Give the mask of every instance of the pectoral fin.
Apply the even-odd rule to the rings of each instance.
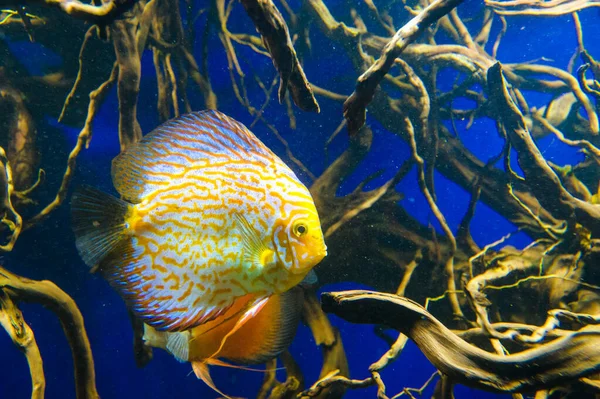
[[[168,333],[166,348],[179,362],[185,362],[189,361],[189,345],[190,335],[188,331],[180,332]]]
[[[245,216],[235,213],[235,217],[242,236],[244,251],[244,259],[247,263],[255,266],[257,270],[261,270],[274,264],[275,258],[275,253],[264,244],[255,228],[250,223]]]

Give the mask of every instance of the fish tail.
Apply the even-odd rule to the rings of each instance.
[[[231,399],[231,397],[225,394],[218,389],[214,383],[210,374],[208,365],[204,362],[200,361],[192,361],[191,363],[194,372],[198,379],[200,379],[207,385],[216,392],[224,397],[224,398]]]
[[[71,211],[72,225],[76,240],[76,246],[79,253],[86,265],[93,269],[128,236],[126,219],[134,207],[129,203],[89,186],[82,186],[77,189],[73,195],[71,202]]]

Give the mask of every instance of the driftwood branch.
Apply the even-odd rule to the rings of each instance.
[[[488,85],[491,99],[497,111],[499,119],[504,125],[511,143],[517,152],[519,163],[524,172],[526,181],[530,182],[531,189],[544,207],[550,211],[555,217],[570,221],[576,219],[596,234],[600,234],[600,206],[583,201],[575,197],[564,188],[559,178],[546,161],[534,142],[527,128],[520,111],[509,95],[506,82],[502,75],[502,69],[499,62],[488,70]]]
[[[322,306],[326,312],[335,314],[353,323],[370,324],[384,324],[396,329],[409,337],[440,372],[459,383],[480,389],[503,393],[530,392],[541,389],[550,388],[591,375],[600,370],[600,329],[596,326],[587,326],[578,331],[572,331],[564,336],[519,353],[503,356],[487,352],[466,342],[453,333],[422,307],[409,299],[394,295],[361,290],[353,291],[326,293],[322,296]]]
[[[136,40],[136,35],[137,23],[135,19],[130,18],[117,21],[110,26],[118,67],[118,78],[117,82],[119,103],[119,137],[122,151],[128,146],[140,140],[142,136],[141,128],[137,119],[137,105],[141,71],[141,56],[138,49],[138,44]],[[141,10],[134,10],[129,12],[139,15]]]
[[[599,279],[592,269],[600,257],[596,208],[600,202],[598,112],[600,66],[585,49],[583,35],[587,27],[574,15],[578,49],[565,69],[534,61],[503,65],[501,75],[495,59],[511,18],[498,17],[491,7],[483,7],[467,24],[454,7],[460,0],[409,3],[366,1],[363,8],[348,0],[349,18],[337,20],[322,0],[303,0],[301,7],[281,0],[283,17],[270,0],[242,0],[257,29],[239,32],[238,16],[245,18],[238,1],[213,0],[196,11],[196,3],[171,0],[95,2],[91,13],[103,13],[115,4],[128,4],[115,20],[82,16],[98,26],[89,26],[60,7],[68,2],[53,0],[54,6],[0,11],[0,23],[10,42],[32,38],[64,59],[64,65],[41,77],[31,76],[5,42],[0,40],[0,82],[17,94],[6,97],[34,122],[21,129],[10,129],[9,138],[17,143],[24,133],[34,139],[35,127],[62,113],[61,123],[83,125],[55,199],[37,214],[21,207],[34,202],[30,192],[42,182],[17,187],[38,167],[21,168],[11,155],[10,144],[3,145],[0,190],[4,232],[8,243],[0,249],[11,250],[21,231],[21,213],[26,227],[34,227],[65,201],[78,154],[87,147],[96,112],[113,83],[119,86],[119,136],[123,149],[141,138],[137,108],[140,84],[147,72],[140,69],[141,55],[150,50],[155,68],[158,119],[162,121],[198,108],[217,108],[217,97],[237,100],[252,118],[249,128],[262,124],[282,143],[286,155],[311,182],[330,254],[317,268],[320,284],[352,280],[386,292],[397,292],[426,304],[441,322],[454,328],[476,327],[450,335],[418,308],[410,310],[421,319],[405,331],[436,355],[442,375],[434,397],[451,398],[453,384],[462,380],[479,388],[514,392],[558,385],[579,393],[577,383],[598,386],[582,367],[595,360],[578,351],[581,333],[593,337],[600,311]],[[323,147],[283,133],[287,126],[304,134],[313,130],[294,114],[291,98],[300,103],[293,91],[296,81],[313,109],[317,106],[298,60],[320,65],[322,55],[311,49],[312,25],[321,29],[320,41],[355,68],[353,73],[362,78],[349,101],[358,115],[345,114],[356,133],[349,139],[333,135],[324,147],[348,146],[336,160],[308,168],[293,154],[298,145],[310,153]],[[400,354],[408,335],[387,338],[391,349],[369,368],[365,379],[351,379],[340,335],[331,325],[314,298],[307,298],[303,314],[325,356],[319,381],[308,381],[303,396],[340,397],[346,389],[376,386],[378,398],[385,399],[388,389],[379,373]],[[470,237],[470,224],[480,216],[480,200],[536,241],[524,250],[501,246],[511,234],[480,249]],[[377,184],[378,171],[348,190],[348,182],[368,164],[372,139],[381,140],[378,123],[407,143],[413,154],[390,154],[389,163],[382,165],[392,177]],[[435,192],[437,172],[473,195],[458,232],[445,222],[444,191]],[[274,373],[267,373],[259,397],[292,397],[303,389],[303,377],[291,356],[280,356],[289,372],[285,382],[278,382]],[[335,70],[314,91],[329,118],[346,98],[348,71]],[[584,162],[559,167],[543,158],[534,141],[551,134],[559,138],[557,145],[577,146],[583,152]],[[403,207],[418,198],[403,194],[400,180],[414,178],[413,165],[419,185],[443,231],[420,222]],[[476,128],[484,118],[495,119],[506,145],[486,159],[471,150],[473,136],[491,133]],[[231,84],[211,85],[215,42],[221,43]],[[140,323],[133,321],[137,365],[142,366],[150,360],[150,353],[142,341]],[[282,123],[274,117],[273,99],[278,80],[282,82],[279,99],[285,101],[287,115]],[[551,362],[564,360],[551,346],[558,345],[580,363],[561,376],[563,366]],[[528,103],[531,90],[554,96],[543,108]],[[516,148],[525,179],[510,170],[510,149]],[[564,5],[584,5],[584,1],[542,1],[557,14]],[[542,4],[533,0],[515,0],[502,5],[524,9]],[[377,129],[363,126],[367,106]],[[16,303],[21,299],[13,288],[4,289],[7,298]],[[404,388],[395,397],[415,395],[421,388]],[[21,119],[0,112],[5,127]],[[269,63],[271,58],[278,72],[256,66],[257,62]],[[573,75],[575,60],[579,53],[585,65]],[[445,72],[456,74],[456,82],[448,89]],[[392,324],[403,320],[386,314],[380,321]],[[571,329],[587,324],[579,331],[557,329],[559,322]],[[397,21],[414,20],[398,31]],[[477,374],[464,377],[471,364]],[[43,91],[45,104],[35,101]],[[504,157],[505,169],[496,166]],[[515,364],[524,368],[513,374]],[[76,8],[86,4],[71,1]]]
[[[282,103],[288,88],[296,105],[303,110],[308,111],[319,112],[320,110],[309,83],[301,66],[295,51],[293,45],[286,22],[274,3],[270,0],[242,0],[241,2],[263,39],[265,46],[271,56],[274,65],[280,76],[281,81],[278,94],[279,102]]]
[[[100,5],[94,5],[88,4],[75,0],[29,0],[21,3],[41,4],[46,6],[58,8],[73,18],[81,19],[98,24],[107,24],[113,21],[134,4],[137,0],[113,0],[105,2]],[[13,3],[13,1],[5,1],[1,3]]]
[[[41,304],[52,311],[59,318],[72,352],[74,367],[76,395],[77,399],[95,399],[99,398],[96,388],[94,362],[82,315],[73,300],[63,291],[50,281],[37,281],[18,276],[0,267],[0,289],[14,301],[23,301]]]
[[[409,44],[416,40],[427,28],[460,4],[464,0],[436,0],[401,28],[385,46],[381,56],[370,68],[359,77],[354,91],[344,104],[344,116],[347,121],[348,130],[350,135],[355,135],[364,124],[366,119],[366,108],[372,100],[379,85],[392,66],[395,60]]]
[[[305,322],[310,328],[316,343],[321,349],[323,356],[323,364],[318,382],[314,384],[311,388],[301,394],[300,397],[316,397],[321,399],[328,398],[341,398],[343,395],[347,386],[345,383],[338,384],[334,381],[328,383],[322,381],[330,376],[336,376],[336,381],[346,381],[349,377],[349,372],[347,360],[339,331],[331,325],[327,317],[323,312],[314,293],[306,291],[305,294],[305,300],[303,310],[303,318]]]
[[[551,1],[539,0],[485,0],[486,5],[492,8],[497,14],[510,16],[519,15],[546,16],[555,16],[573,13],[587,8],[600,6],[599,0],[555,0]]]
[[[24,353],[29,366],[32,384],[32,399],[43,399],[45,392],[45,379],[42,360],[39,349],[37,345],[33,331],[25,321],[21,312],[9,296],[5,292],[0,290],[0,324],[7,332],[15,345]]]

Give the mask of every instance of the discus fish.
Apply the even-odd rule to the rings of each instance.
[[[191,363],[196,376],[221,395],[228,397],[218,389],[211,378],[208,366],[225,366],[245,369],[245,367],[230,364],[229,362],[245,365],[250,365],[263,363],[276,357],[291,344],[300,320],[303,300],[303,289],[295,287],[285,293],[272,295],[266,302],[262,309],[255,315],[242,321],[242,310],[253,301],[251,295],[238,298],[226,312],[214,320],[189,330],[181,332],[161,332],[145,324],[144,339],[147,345],[163,349],[169,352],[179,361]]]
[[[72,218],[78,252],[88,266],[99,270],[141,320],[159,330],[183,331],[212,320],[227,311],[237,298],[252,294],[254,300],[243,309],[249,316],[257,313],[271,294],[285,292],[302,281],[309,271],[326,256],[326,248],[316,208],[308,190],[285,164],[242,124],[217,111],[204,111],[181,116],[160,126],[116,157],[112,165],[112,180],[122,200],[88,187],[79,189],[72,198]]]

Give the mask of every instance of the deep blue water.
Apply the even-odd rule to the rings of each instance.
[[[27,277],[52,280],[75,299],[83,314],[95,359],[98,389],[103,398],[125,398],[218,397],[193,375],[188,364],[180,364],[164,351],[154,350],[154,359],[146,368],[138,369],[133,359],[131,328],[126,310],[120,298],[98,275],[91,275],[78,257],[69,224],[68,204],[64,204],[42,225],[23,234],[12,253],[5,255],[4,262],[8,268]],[[509,28],[500,47],[498,59],[506,63],[549,57],[554,65],[565,68],[577,45],[572,19],[569,15],[555,18],[514,17],[510,19]],[[325,169],[323,142],[341,121],[341,104],[318,97],[322,110],[320,115],[296,112],[298,130],[289,131],[284,107],[270,105],[266,117],[273,121],[290,144],[295,154],[317,175]],[[50,312],[37,305],[23,304],[22,309],[26,320],[34,331],[44,360],[48,398],[74,398],[71,354],[58,321]],[[107,191],[113,191],[110,179],[110,161],[119,151],[117,133],[118,120],[116,90],[112,91],[95,120],[92,146],[80,156],[73,185],[91,184]],[[334,48],[315,27],[312,31],[313,54],[305,60],[307,77],[316,84],[346,94],[351,94],[356,75],[341,48]],[[407,145],[369,118],[375,134],[372,150],[362,167],[344,184],[341,194],[351,191],[356,184],[375,171],[383,169],[384,173],[367,187],[375,187],[390,178],[410,153]],[[387,344],[373,334],[373,327],[352,325],[332,316],[332,323],[340,329],[353,378],[367,378],[367,367],[387,350]],[[54,117],[48,117],[47,125],[37,128],[46,146],[43,166],[48,174],[48,193],[56,189],[68,152],[75,142],[80,127],[58,125]],[[25,360],[5,334],[0,333],[0,398],[26,398],[30,395],[29,377]],[[398,361],[388,367],[382,375],[390,395],[406,386],[419,387],[435,370],[414,345],[409,344]],[[227,63],[219,43],[211,43],[210,72],[221,110],[248,125],[253,119],[231,94]],[[464,123],[458,123],[463,142],[483,161],[499,153],[503,143],[491,120],[478,120],[469,131],[464,130]],[[436,173],[437,202],[454,231],[467,209],[470,194]],[[157,125],[155,80],[151,54],[147,51],[143,58],[141,92],[139,98],[138,117],[144,132],[148,132]],[[262,374],[213,367],[212,374],[217,386],[230,395],[251,397],[262,381]],[[475,241],[482,245],[493,241],[516,228],[480,202],[471,229]],[[321,365],[321,356],[307,327],[302,325],[290,350],[303,369],[308,384],[317,380]],[[404,197],[400,204],[421,222],[439,227],[420,192],[414,170],[397,187]],[[12,49],[20,53],[32,74],[42,74],[47,67],[60,65],[61,60],[33,43],[11,43]],[[549,137],[539,141],[538,145],[548,159],[557,164],[576,163],[582,156]],[[588,52],[600,58],[600,43],[595,36],[600,26],[596,8],[580,12]],[[258,123],[252,131],[296,170],[286,157],[281,145],[265,126]],[[263,76],[273,76],[274,72],[269,59],[242,51],[256,71],[266,71]],[[345,134],[340,134],[330,148],[330,159],[343,151],[347,142]],[[476,15],[481,3],[471,0],[459,7],[461,15]],[[253,31],[239,5],[234,16],[240,30]],[[457,387],[455,392],[458,398],[496,396]],[[544,104],[549,98],[544,94],[526,93],[530,106]],[[347,398],[375,397],[375,388],[347,392]],[[336,17],[347,16],[347,11],[340,2],[327,1]],[[524,234],[518,234],[508,242],[519,247],[530,242]],[[190,101],[199,110],[203,101],[190,89]],[[328,290],[356,288],[353,284],[322,287]],[[260,104],[262,93],[256,91],[252,94]],[[298,171],[299,176],[308,184],[308,178]],[[496,23],[491,36],[495,37],[498,27]],[[447,79],[450,85],[453,78],[449,72]],[[432,384],[424,397],[431,394]]]

